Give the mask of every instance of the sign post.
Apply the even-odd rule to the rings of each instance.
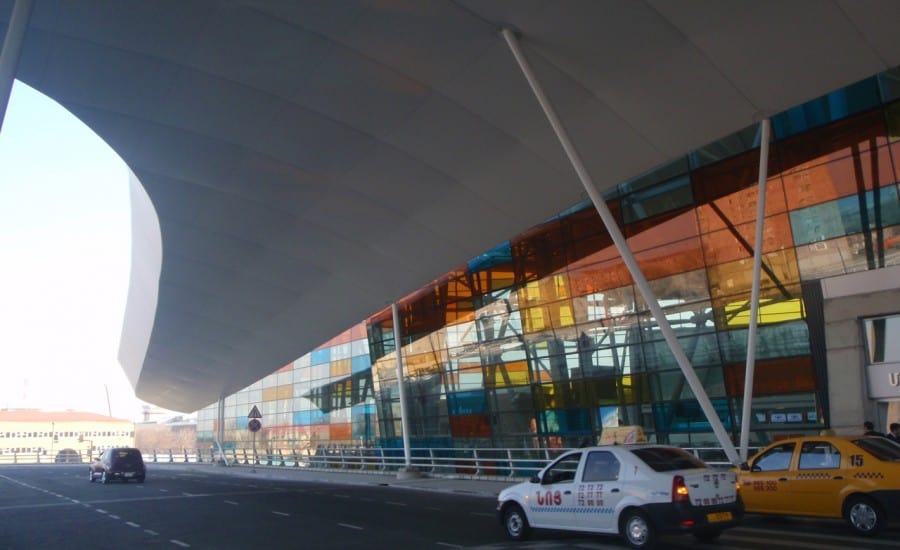
[[[254,405],[248,415],[249,422],[248,423],[248,429],[253,433],[253,446],[254,464],[259,464],[256,446],[256,434],[261,428],[261,420],[262,416],[257,406]]]

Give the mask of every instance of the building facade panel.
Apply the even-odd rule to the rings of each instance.
[[[240,404],[226,402],[225,446],[243,446],[249,438],[244,417],[251,406],[261,405],[264,429],[256,436],[263,447],[289,450],[339,445],[401,446],[399,387],[396,368],[397,330],[403,348],[406,406],[413,446],[551,447],[575,445],[612,427],[638,423],[651,440],[682,445],[717,446],[716,440],[644,300],[590,204],[583,204],[508,241],[398,303],[402,327],[396,327],[387,308],[240,393]],[[861,295],[845,306],[840,300],[827,300],[809,319],[803,287],[834,277],[900,266],[900,190],[898,186],[900,111],[895,95],[879,95],[893,79],[880,75],[773,117],[775,133],[769,164],[750,444],[763,444],[786,435],[812,433],[827,428],[853,431],[864,415],[877,415],[880,424],[900,420],[890,406],[867,397],[863,345],[853,340],[868,299]],[[681,344],[725,426],[736,439],[740,429],[750,308],[759,150],[759,134],[748,128],[617,188],[606,197]],[[881,314],[900,313],[896,300],[877,296]],[[213,420],[206,411],[200,424]]]

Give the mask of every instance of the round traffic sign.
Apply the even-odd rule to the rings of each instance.
[[[249,420],[248,427],[251,432],[255,432],[261,429],[261,423],[258,419],[253,419]]]

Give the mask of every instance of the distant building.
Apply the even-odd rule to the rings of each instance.
[[[197,445],[197,427],[196,418],[178,416],[163,422],[144,422],[135,424],[135,446],[145,452],[154,451],[165,452],[170,450],[176,452],[194,449]]]
[[[86,462],[107,448],[119,446],[134,446],[134,423],[128,420],[100,415],[95,413],[71,411],[51,412],[24,409],[16,410],[0,409],[0,463],[25,462],[29,463],[44,462]]]

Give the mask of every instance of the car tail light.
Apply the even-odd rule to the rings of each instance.
[[[682,476],[678,475],[673,477],[672,492],[672,502],[689,502],[688,489]]]

